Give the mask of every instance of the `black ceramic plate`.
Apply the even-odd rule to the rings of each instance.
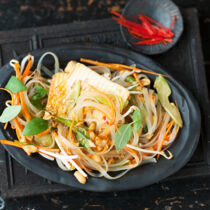
[[[53,181],[81,189],[93,191],[115,191],[133,189],[142,187],[159,181],[174,173],[187,163],[187,162],[192,155],[196,147],[200,133],[200,114],[198,106],[193,96],[180,84],[171,77],[168,80],[173,92],[172,99],[178,103],[180,109],[184,124],[183,128],[180,131],[176,140],[170,148],[170,150],[175,157],[171,160],[167,160],[161,157],[156,164],[149,164],[141,166],[129,172],[123,177],[117,180],[112,181],[101,178],[97,178],[89,177],[87,183],[84,185],[80,184],[74,177],[72,172],[66,172],[59,169],[56,163],[47,160],[36,154],[34,154],[29,157],[20,149],[9,146],[4,146],[5,148],[12,156],[15,159],[25,167],[30,170],[39,175]],[[51,51],[58,55],[61,67],[65,67],[69,60],[78,60],[82,57],[107,62],[115,62],[130,65],[135,63],[138,67],[148,69],[157,72],[167,74],[167,72],[165,71],[150,59],[146,57],[136,53],[118,48],[114,48],[107,46],[101,46],[89,44],[75,44],[73,45],[61,46],[48,49],[44,49],[31,52],[31,54],[35,56],[35,62],[36,64],[38,59],[45,51]],[[0,86],[4,87],[13,72],[8,63],[0,69]],[[13,129],[3,130],[3,126],[1,123],[0,128],[0,139],[16,139]],[[2,90],[0,93],[0,112],[2,112],[7,95]],[[53,62],[51,57],[47,57],[44,62],[46,66],[53,66]],[[155,76],[150,78],[154,80]]]
[[[180,12],[178,7],[170,0],[130,0],[125,7],[122,13],[123,16],[128,19],[132,20],[133,16],[137,16],[139,14],[144,14],[148,16],[162,24],[164,26],[168,28],[170,25],[174,16],[176,16],[176,21],[172,29],[175,35],[173,38],[173,42],[169,43],[168,44],[168,45],[163,44],[147,45],[134,45],[131,43],[138,41],[138,40],[132,37],[129,33],[125,27],[120,26],[122,35],[127,44],[133,49],[142,53],[150,55],[155,54],[159,54],[165,52],[175,45],[178,40],[180,37],[183,31],[183,20]]]

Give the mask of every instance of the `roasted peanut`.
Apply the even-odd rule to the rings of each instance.
[[[147,86],[151,84],[149,83],[151,83],[149,79],[145,78],[140,80],[143,86]]]
[[[95,134],[93,131],[89,133],[90,139],[93,140],[94,140],[96,135]]]
[[[89,127],[89,131],[94,131],[96,128],[96,123],[94,122],[92,122]]]
[[[74,174],[74,175],[78,181],[82,184],[85,184],[86,183],[86,179],[79,171],[75,171]]]
[[[98,163],[101,163],[101,157],[95,154],[93,154],[92,157],[93,160]]]
[[[37,147],[36,147],[32,145],[25,145],[27,146],[23,146],[22,148],[29,156],[32,152],[33,153],[37,152]]]

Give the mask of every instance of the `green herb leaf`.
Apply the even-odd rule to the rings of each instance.
[[[133,127],[135,132],[136,132],[140,129],[142,121],[142,116],[140,112],[141,111],[135,110],[132,116],[133,122]]]
[[[127,144],[131,137],[132,133],[132,129],[131,124],[126,124],[122,125],[119,129],[120,131],[120,135],[117,131],[115,134],[114,139],[115,146],[117,150],[120,150],[121,149]]]
[[[27,90],[26,86],[18,79],[14,76],[11,76],[11,77],[5,87],[5,89],[9,90],[13,93],[16,93]]]
[[[31,120],[26,124],[26,125],[22,133],[22,135],[27,136],[35,135],[40,133],[46,130],[47,128],[48,130],[48,122],[45,120],[41,118],[35,118]]]
[[[32,98],[34,101],[37,100],[39,100],[43,98],[47,95],[48,92],[49,91],[40,86],[36,86],[35,89],[35,93]]]
[[[13,119],[19,114],[21,110],[21,106],[19,105],[13,105],[15,106],[10,106],[5,108],[1,116],[0,117],[0,121],[1,123],[5,123]]]
[[[39,110],[44,110],[44,108],[41,103],[40,100],[35,100],[31,99],[30,101],[32,105],[38,109]]]
[[[78,131],[76,133],[76,138],[77,140],[81,145],[89,150],[91,150],[90,147],[88,140],[84,134],[82,132]]]

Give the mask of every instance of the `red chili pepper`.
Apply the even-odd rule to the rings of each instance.
[[[150,35],[153,35],[154,33],[154,31],[151,24],[150,24],[144,16],[145,15],[139,15],[139,19],[141,20],[143,27],[147,30]]]
[[[139,14],[138,16],[134,16],[135,19],[140,20],[140,24],[134,21],[129,20],[125,18],[120,14],[116,12],[110,12],[117,17],[111,17],[117,22],[124,27],[127,28],[128,32],[136,39],[141,41],[135,42],[132,43],[136,45],[140,44],[149,45],[164,43],[163,44],[167,45],[168,42],[173,42],[172,37],[174,37],[174,33],[171,29],[175,23],[176,19],[176,16],[174,16],[169,28],[167,28],[158,22],[147,16],[143,14]]]
[[[174,16],[170,26],[169,26],[168,30],[172,30],[171,29],[175,23],[176,19],[176,16]]]

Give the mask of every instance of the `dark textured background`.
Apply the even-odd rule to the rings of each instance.
[[[168,210],[173,209],[210,209],[210,177],[203,177],[201,178],[194,178],[186,180],[176,181],[160,184],[156,184],[142,189],[129,192],[111,193],[100,193],[80,192],[81,191],[52,195],[43,195],[25,198],[11,199],[6,201],[6,209],[22,209],[26,210],[39,209],[122,209],[164,209]],[[0,30],[6,30],[13,29],[57,24],[88,20],[99,19],[110,17],[109,11],[114,10],[120,12],[126,3],[126,0],[40,0],[0,0]],[[210,77],[210,43],[209,39],[210,35],[210,0],[176,0],[175,2],[184,7],[194,7],[198,8],[204,55],[205,59],[205,65],[208,78]]]

